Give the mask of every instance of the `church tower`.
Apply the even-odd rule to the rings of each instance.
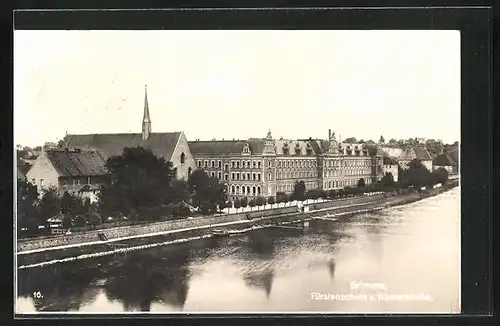
[[[151,133],[151,121],[149,111],[147,95],[147,84],[145,87],[145,96],[144,109],[144,113],[142,125],[142,139],[146,141]]]

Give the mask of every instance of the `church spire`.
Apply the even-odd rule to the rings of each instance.
[[[144,113],[142,125],[142,139],[145,140],[148,138],[151,132],[151,121],[150,117],[149,110],[147,95],[147,85],[145,85],[145,96],[144,109]]]

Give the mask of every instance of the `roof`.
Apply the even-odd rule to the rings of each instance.
[[[142,134],[138,133],[116,134],[99,134],[77,135],[68,135],[65,142],[66,147],[71,148],[78,148],[84,150],[97,150],[106,161],[110,156],[121,155],[125,147],[142,147],[151,149],[156,156],[162,157],[169,161],[172,157],[173,153],[181,135],[181,132],[172,132],[170,133],[151,133],[146,140],[142,140]]]
[[[216,155],[222,155],[233,154],[238,155],[242,153],[244,147],[247,143],[252,154],[261,154],[264,148],[264,144],[262,140],[214,140],[212,141],[194,141],[188,142],[190,150],[193,155],[205,154]]]
[[[427,150],[427,149],[420,147],[416,146],[414,147],[410,147],[404,151],[398,159],[401,160],[409,160],[418,159],[422,161],[427,161],[432,160],[432,157]]]
[[[107,173],[105,166],[105,161],[98,151],[47,151],[46,155],[60,176],[87,176],[106,175]]]
[[[398,162],[393,158],[388,156],[384,156],[383,159],[383,164],[386,165],[398,165]]]
[[[433,165],[440,166],[452,166],[456,165],[456,164],[451,157],[447,154],[440,154],[435,157],[433,161]]]

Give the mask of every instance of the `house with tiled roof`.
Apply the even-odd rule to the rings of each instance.
[[[450,156],[450,155],[446,153],[444,153],[437,155],[433,160],[433,169],[436,170],[440,168],[443,168],[449,172],[447,173],[453,174],[457,172],[457,165]]]
[[[143,147],[151,150],[156,155],[172,163],[178,178],[185,180],[194,169],[195,165],[188,143],[186,136],[183,132],[172,132],[154,133],[152,132],[150,115],[146,88],[145,93],[144,112],[142,126],[142,133],[101,134],[93,134],[79,135],[71,134],[66,136],[63,142],[65,147],[71,149],[98,151],[105,161],[110,157],[122,154],[125,147]]]
[[[409,163],[415,159],[421,160],[420,161],[429,171],[433,171],[432,162],[433,158],[425,147],[418,146],[414,146],[408,148],[399,156],[397,160],[399,164],[402,169],[408,169]]]
[[[105,167],[105,163],[104,159],[100,153],[96,151],[68,150],[55,150],[43,151],[38,157],[26,177],[32,184],[36,185],[41,193],[46,189],[50,187],[56,187],[62,195],[66,191],[89,198],[93,201],[97,201],[97,196],[100,186],[109,182],[109,175]]]

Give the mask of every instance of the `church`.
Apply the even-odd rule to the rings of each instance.
[[[76,149],[84,151],[97,151],[103,157],[104,161],[111,156],[122,154],[124,147],[136,147],[141,146],[152,150],[154,154],[172,163],[179,179],[187,179],[189,175],[195,168],[195,163],[190,150],[186,136],[183,131],[174,132],[158,133],[152,132],[152,123],[150,115],[146,85],[145,89],[144,110],[142,125],[142,133],[97,134],[69,134],[63,139],[64,147],[70,149]]]

